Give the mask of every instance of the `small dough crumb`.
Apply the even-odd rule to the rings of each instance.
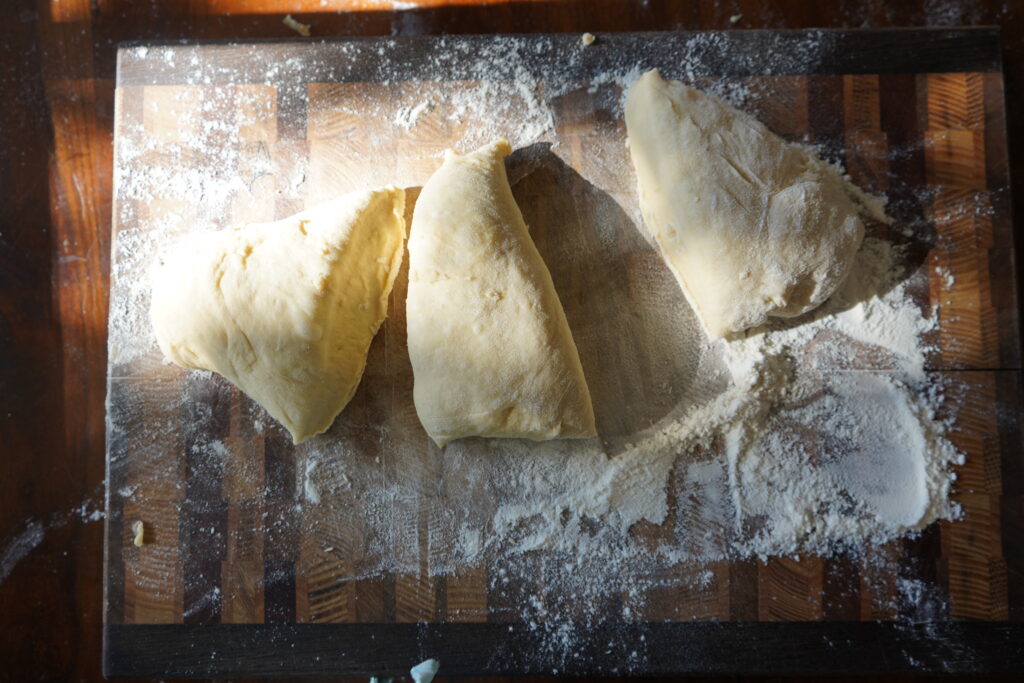
[[[593,34],[589,32],[584,32],[581,37],[581,41],[584,46],[588,46],[593,44],[597,38]]]
[[[293,18],[289,13],[282,19],[282,23],[289,28],[295,31],[301,36],[308,37],[311,35],[310,28],[311,30],[311,25],[302,23]]]
[[[734,24],[738,22],[742,19],[743,14],[735,14],[729,17],[729,19],[730,23]]]
[[[132,530],[134,534],[133,543],[135,546],[140,547],[145,543],[145,525],[140,519],[132,523]]]

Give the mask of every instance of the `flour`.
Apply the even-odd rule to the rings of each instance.
[[[42,542],[45,536],[45,526],[37,520],[29,520],[24,529],[12,538],[6,545],[0,557],[0,581],[5,580],[11,573],[17,564]]]
[[[439,480],[455,472],[459,490],[493,491],[489,505],[448,497],[432,531],[431,574],[443,575],[482,561],[484,554],[498,552],[509,558],[542,551],[599,561],[618,571],[638,572],[679,563],[700,564],[730,558],[831,552],[880,544],[957,514],[948,497],[952,479],[947,467],[962,460],[943,435],[947,426],[934,418],[942,387],[930,387],[921,335],[934,328],[934,317],[909,299],[900,248],[882,239],[867,238],[844,285],[822,308],[794,321],[779,321],[733,341],[699,342],[696,392],[711,397],[637,434],[618,454],[609,454],[597,442],[559,441],[540,444],[510,440],[466,440],[449,445],[440,459]],[[398,521],[398,510],[422,504],[424,481],[399,476],[382,489],[361,483],[375,480],[356,459],[329,446],[309,450],[305,486],[355,490],[375,535],[414,544],[415,530]],[[668,525],[672,533],[654,546],[632,533],[636,524]],[[394,556],[381,554],[378,567],[409,571]],[[669,523],[671,501],[689,501]],[[722,455],[711,455],[717,442]]]
[[[433,101],[428,100],[424,100],[411,107],[407,106],[400,108],[398,113],[393,120],[394,124],[403,128],[408,129],[415,125],[418,121],[434,107]]]
[[[309,458],[306,463],[303,481],[303,487],[306,501],[313,504],[318,504],[321,502],[320,493],[314,482],[313,474],[318,461],[314,458]]]
[[[70,523],[77,521],[85,524],[92,523],[105,519],[106,515],[104,510],[102,497],[97,495],[102,485],[95,488],[91,495],[82,500],[80,504],[69,509],[55,512],[45,521],[29,518],[24,521],[24,528],[12,537],[6,540],[6,544],[0,551],[0,583],[8,578],[18,564],[42,543],[48,531],[61,528]],[[64,551],[66,557],[69,551]]]
[[[581,321],[609,291],[582,292],[583,301],[562,300],[579,347],[595,348],[585,369],[590,383],[596,411],[604,415],[603,439],[546,442],[469,439],[452,443],[442,452],[426,446],[399,363],[405,339],[384,338],[390,364],[364,379],[364,409],[342,412],[334,429],[299,446],[294,453],[294,508],[272,524],[300,529],[310,551],[345,556],[350,580],[407,574],[452,577],[484,568],[489,593],[510,605],[502,615],[544,634],[538,661],[569,664],[574,647],[600,619],[644,616],[652,588],[703,591],[714,586],[720,561],[785,555],[853,553],[881,573],[896,573],[877,548],[958,513],[948,494],[955,480],[949,466],[962,460],[945,436],[951,425],[936,416],[954,391],[927,371],[936,312],[919,303],[925,274],[906,245],[919,226],[896,223],[888,231],[897,241],[867,237],[844,284],[822,307],[795,320],[780,320],[732,339],[707,342],[667,269],[627,283],[643,292],[620,307],[621,320],[600,321],[606,336],[634,333],[641,348],[663,378],[630,391],[650,398],[639,410],[609,388],[629,377],[597,376],[609,364]],[[366,99],[310,97],[309,146],[352,145],[347,169],[323,168],[261,128],[279,98],[270,85],[211,88],[201,100],[170,93],[149,114],[156,117],[175,107],[182,134],[172,139],[155,139],[140,127],[118,137],[116,198],[118,208],[109,336],[111,366],[121,376],[151,366],[166,374],[148,322],[148,269],[154,254],[180,234],[246,220],[266,220],[349,188],[346,183],[396,182],[410,188],[424,184],[448,145],[465,152],[502,135],[523,152],[508,172],[517,191],[529,185],[531,176],[564,166],[581,177],[567,207],[594,236],[582,257],[613,274],[629,260],[657,259],[644,234],[620,131],[624,92],[651,65],[616,54],[597,75],[583,69],[584,55],[600,55],[607,41],[576,47],[557,68],[541,75],[525,67],[533,50],[550,48],[544,40],[508,38],[477,46],[451,37],[427,66],[441,75],[458,68],[459,80],[402,82],[400,69],[385,73]],[[688,79],[743,108],[771,91],[740,78],[703,79],[698,52],[720,49],[719,38],[698,34],[679,49],[671,77]],[[173,441],[182,406],[170,406],[168,419],[147,426],[146,436]],[[647,656],[644,646],[609,643],[626,670]],[[404,154],[395,169],[383,164],[377,146],[397,136]],[[260,409],[245,404],[259,440],[278,428]],[[359,148],[346,133],[350,121],[367,121],[373,144]],[[884,205],[850,186],[871,221],[884,220]],[[813,35],[801,50],[809,71],[827,50]],[[336,128],[318,124],[317,105],[351,117]],[[303,64],[267,65],[268,83],[280,83]],[[146,59],[186,61],[178,48],[150,48]],[[189,82],[207,83],[212,75],[197,67]],[[111,417],[111,430],[129,430],[122,415]],[[220,382],[219,378],[192,373],[189,382]],[[899,600],[914,600],[913,586],[902,586]],[[947,270],[938,279],[947,290],[956,284]],[[259,481],[261,463],[245,474]],[[245,115],[220,116],[225,108]],[[208,457],[225,457],[216,446]]]
[[[880,543],[954,513],[947,500],[950,483],[947,465],[959,459],[932,416],[933,407],[919,397],[920,383],[926,381],[920,335],[935,324],[906,298],[905,286],[891,281],[898,265],[897,252],[889,243],[868,238],[848,282],[826,306],[802,322],[754,332],[743,340],[711,344],[705,351],[720,356],[731,378],[729,386],[711,401],[656,431],[608,462],[596,455],[567,459],[564,478],[551,487],[550,473],[529,472],[517,479],[517,489],[526,492],[520,504],[503,506],[494,520],[497,533],[507,532],[523,519],[542,520],[519,544],[521,551],[541,547],[569,548],[583,541],[564,521],[565,510],[575,522],[582,518],[609,519],[621,533],[640,520],[663,524],[669,503],[664,484],[678,456],[718,434],[724,434],[725,460],[689,463],[685,479],[688,496],[706,500],[705,513],[718,508],[717,523],[730,525],[735,537],[717,551],[689,553],[679,548],[664,549],[671,559],[713,559],[734,554],[763,556],[807,552],[828,553],[828,548],[865,542]],[[862,343],[881,355],[884,374],[850,369],[849,339]],[[813,455],[804,445],[808,428],[826,436]],[[818,341],[807,366],[793,362],[808,344]],[[743,533],[750,519],[767,520],[753,537]],[[830,505],[830,501],[850,499],[848,506]],[[812,457],[823,462],[819,468],[811,465]],[[565,491],[561,497],[552,495],[552,489]]]
[[[325,200],[310,189],[309,156],[273,149],[273,134],[252,135],[275,111],[273,84],[299,81],[310,62],[297,58],[267,63],[262,84],[213,86],[219,76],[189,46],[152,48],[142,46],[131,48],[134,58],[153,60],[170,68],[186,62],[185,85],[207,85],[203,90],[166,86],[150,88],[174,94],[163,98],[147,98],[145,115],[173,121],[174,135],[155,136],[141,125],[119,127],[113,192],[119,211],[114,252],[108,346],[113,363],[126,366],[157,349],[148,322],[148,271],[153,255],[187,231],[219,229],[239,221],[231,216],[240,213],[248,220],[268,220],[266,213],[251,216],[237,207],[261,204],[269,194],[285,201]],[[610,118],[621,118],[627,87],[650,67],[626,53],[614,53],[607,69],[580,79],[584,51],[602,49],[599,42],[588,46],[581,42],[557,68],[541,73],[526,67],[536,52],[552,49],[548,41],[507,37],[481,45],[441,38],[440,49],[430,57],[429,68],[436,73],[459,72],[462,79],[440,83],[425,81],[351,105],[342,100],[332,107],[369,121],[386,122],[389,134],[420,129],[433,114],[460,133],[450,144],[463,153],[504,136],[516,150],[538,142],[560,144],[554,102],[581,89],[587,93],[596,111],[606,111]],[[700,53],[723,47],[717,34],[691,35],[676,54],[673,75],[693,80],[702,77]],[[719,78],[700,86],[739,107],[757,96],[743,79]],[[381,181],[416,186],[425,180],[422,174],[405,175],[400,171]],[[400,80],[401,65],[390,65],[381,74],[381,85],[390,85]],[[354,59],[354,44],[338,44],[339,59]],[[815,61],[817,40],[812,36],[805,42],[809,65]],[[155,205],[160,210],[140,217],[133,207]],[[250,60],[263,64],[259,47],[254,45]],[[382,58],[394,44],[385,40],[379,47]],[[444,147],[430,153],[440,160]]]
[[[949,512],[947,497],[950,481],[945,465],[957,458],[954,449],[941,438],[926,412],[902,387],[884,375],[856,373],[829,378],[824,395],[809,405],[783,411],[766,419],[756,434],[744,441],[745,450],[729,448],[726,455],[736,468],[737,515],[740,520],[759,520],[754,536],[739,545],[742,551],[760,556],[797,554],[802,552],[827,553],[834,543],[860,544],[866,539],[878,542],[922,527]],[[805,431],[810,426],[821,433],[820,441],[808,444]]]

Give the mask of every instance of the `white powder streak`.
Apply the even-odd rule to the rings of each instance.
[[[943,394],[926,372],[922,337],[936,325],[934,314],[913,303],[900,249],[883,240],[867,239],[845,284],[824,306],[796,320],[778,321],[733,340],[705,341],[670,278],[661,297],[646,303],[651,345],[667,342],[691,357],[666,360],[693,381],[654,424],[625,437],[630,443],[606,447],[597,440],[540,443],[471,439],[450,444],[442,454],[424,446],[410,407],[381,427],[359,424],[360,439],[348,439],[350,424],[298,447],[296,503],[303,498],[313,534],[326,550],[344,549],[350,579],[422,571],[421,544],[427,543],[431,575],[451,575],[487,564],[490,591],[544,575],[545,599],[521,603],[517,617],[543,631],[551,649],[537,654],[548,662],[571,656],[576,621],[565,615],[588,604],[587,619],[612,616],[601,600],[616,594],[627,620],[654,585],[705,586],[712,580],[706,565],[718,559],[871,547],[957,512],[947,498],[956,454],[934,416]],[[148,321],[148,264],[160,247],[184,231],[222,228],[195,217],[228,216],[270,194],[300,203],[315,194],[304,186],[308,175],[321,192],[337,190],[317,179],[305,160],[275,148],[241,150],[242,126],[258,126],[276,99],[207,87],[207,102],[183,101],[180,126],[194,132],[174,142],[149,138],[141,127],[118,137],[116,195],[120,211],[111,300],[110,359],[117,366],[157,352]],[[387,96],[366,102],[332,101],[338,112],[383,122],[424,145],[457,129],[457,140],[438,139],[435,156],[452,144],[464,152],[504,135],[517,149],[544,140],[560,143],[553,101],[583,93],[600,120],[586,139],[587,181],[614,199],[642,236],[637,203],[606,178],[621,180],[620,156],[601,154],[615,145],[625,91],[649,67],[624,54],[607,72],[579,82],[557,71],[536,78],[523,68],[533,44],[509,37],[481,52],[453,38],[436,60],[459,65],[466,79],[452,83],[403,83],[399,64]],[[717,47],[709,33],[688,39],[669,75],[694,80],[700,52]],[[738,78],[697,84],[739,106],[759,95]],[[590,213],[603,249],[634,228],[614,216]],[[390,182],[421,186],[435,165],[402,167]],[[253,111],[248,120],[223,121],[205,111],[216,104]],[[305,65],[291,62],[267,65],[267,82],[282,82]],[[806,74],[826,50],[812,34],[805,47]],[[882,218],[882,205],[850,186],[851,193],[877,221]],[[353,159],[361,181],[378,160]],[[154,48],[149,57],[174,63],[174,51]],[[207,83],[212,76],[199,66],[188,82]],[[135,216],[129,210],[134,203],[153,211]],[[394,388],[391,406],[409,397]],[[177,422],[146,427],[174,432]],[[380,454],[364,453],[361,446],[373,442]],[[676,570],[693,564],[692,580]],[[576,69],[578,56],[570,55],[565,68]],[[604,49],[600,42],[578,52]]]
[[[26,528],[12,539],[0,556],[0,581],[5,580],[11,573],[17,564],[42,542],[45,535],[44,525],[37,520],[31,520],[26,524]]]

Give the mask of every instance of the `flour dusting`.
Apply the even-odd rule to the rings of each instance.
[[[297,566],[312,593],[333,580],[324,567],[344,566],[345,580],[416,576],[482,582],[493,599],[489,618],[522,622],[545,636],[537,659],[554,668],[571,665],[574,649],[600,621],[649,619],[659,589],[714,593],[732,559],[847,555],[883,577],[897,570],[884,545],[959,513],[949,497],[960,456],[948,439],[957,393],[927,369],[938,316],[920,296],[927,273],[914,256],[915,226],[887,225],[883,202],[848,184],[872,226],[842,287],[820,309],[727,339],[709,342],[643,229],[621,123],[624,92],[644,71],[655,66],[752,112],[771,91],[771,79],[710,78],[700,71],[700,51],[720,49],[721,38],[709,33],[689,38],[667,68],[618,53],[596,74],[583,61],[607,48],[604,40],[577,45],[556,68],[541,74],[527,68],[532,55],[552,48],[544,38],[501,38],[481,45],[448,38],[427,65],[439,74],[458,71],[455,81],[403,81],[400,64],[361,90],[339,82],[297,93],[285,86],[303,63],[267,65],[264,83],[205,86],[201,97],[186,87],[147,87],[141,105],[150,125],[119,127],[110,329],[111,385],[148,412],[145,426],[125,402],[107,418],[112,439],[143,445],[125,456],[156,480],[167,453],[176,451],[185,406],[178,394],[147,395],[177,383],[229,391],[216,375],[180,372],[162,361],[148,322],[148,269],[162,248],[184,233],[277,218],[356,187],[390,183],[421,187],[450,146],[463,153],[502,135],[519,151],[510,158],[509,178],[529,223],[532,203],[554,202],[563,225],[534,233],[557,286],[588,276],[579,296],[562,297],[593,395],[601,438],[543,442],[465,438],[440,451],[428,443],[414,413],[403,324],[381,329],[355,402],[326,434],[271,456],[281,427],[245,398],[230,419],[246,436],[210,440],[204,451],[225,477],[218,485],[285,502],[247,532],[301,539]],[[309,99],[305,129],[289,139],[273,119],[293,98]],[[188,63],[187,48],[135,48],[137,57],[169,64]],[[625,672],[646,660],[648,644],[613,644]],[[814,35],[796,48],[810,73],[828,49]],[[112,491],[144,508],[148,480],[141,478]],[[893,613],[916,594],[909,584],[893,589]],[[198,64],[187,82],[205,85],[216,77]],[[174,134],[152,135],[161,116],[174,122]],[[355,49],[340,45],[337,61],[352,60]],[[948,271],[937,274],[947,290],[956,283]],[[752,73],[773,73],[769,64],[749,65]],[[270,468],[292,480],[270,484]],[[229,599],[217,588],[202,600]]]
[[[458,471],[468,488],[494,491],[496,502],[478,515],[466,511],[446,542],[446,559],[431,567],[438,573],[455,570],[460,562],[478,562],[489,549],[522,554],[541,549],[589,557],[612,555],[633,560],[700,563],[733,557],[828,553],[844,548],[881,544],[956,513],[947,496],[953,479],[947,467],[961,459],[943,435],[948,426],[935,418],[943,387],[930,385],[921,336],[936,324],[908,295],[900,249],[883,239],[867,238],[845,284],[823,307],[795,321],[777,322],[735,340],[703,341],[692,335],[701,357],[695,391],[711,398],[641,433],[614,456],[596,442],[560,441],[542,444],[513,440],[468,440],[450,444],[443,453],[446,470]],[[665,524],[673,500],[690,500],[694,518],[679,518],[670,541],[653,547],[630,532],[637,523]],[[311,446],[308,462],[330,462],[334,471],[316,479],[345,487],[364,477],[351,457],[329,455],[334,446]],[[416,498],[416,484],[398,477],[387,490],[362,490],[362,504]],[[857,369],[865,356],[872,357],[879,370]],[[713,540],[699,534],[710,525],[716,529]],[[723,455],[709,455],[718,441]]]
[[[11,573],[16,565],[36,547],[41,543],[45,535],[45,526],[37,520],[30,520],[22,531],[17,534],[8,542],[0,556],[0,581],[6,579]]]

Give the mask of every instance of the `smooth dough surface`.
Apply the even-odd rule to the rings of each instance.
[[[287,428],[296,443],[326,430],[352,397],[362,376],[370,343],[387,313],[387,299],[402,262],[405,236],[404,190],[391,187],[348,194],[283,220],[190,235],[160,259],[154,270],[151,317],[160,348],[171,361],[187,368],[211,370],[225,376]]]
[[[441,168],[429,179],[416,202],[409,241],[410,274],[407,307],[408,343],[414,374],[414,401],[422,424],[438,446],[465,436],[514,437],[542,440],[563,437],[588,437],[596,435],[592,405],[575,344],[549,273],[532,240],[510,188],[503,160],[511,151],[507,142],[500,140],[464,156],[449,151]]]
[[[708,95],[680,83],[665,81],[655,69],[642,76],[629,91],[625,111],[629,148],[638,178],[641,208],[644,220],[710,337],[719,337],[765,323],[769,316],[795,317],[822,304],[845,278],[865,232],[856,203],[849,197],[840,174],[803,146],[786,142],[753,118]]]

